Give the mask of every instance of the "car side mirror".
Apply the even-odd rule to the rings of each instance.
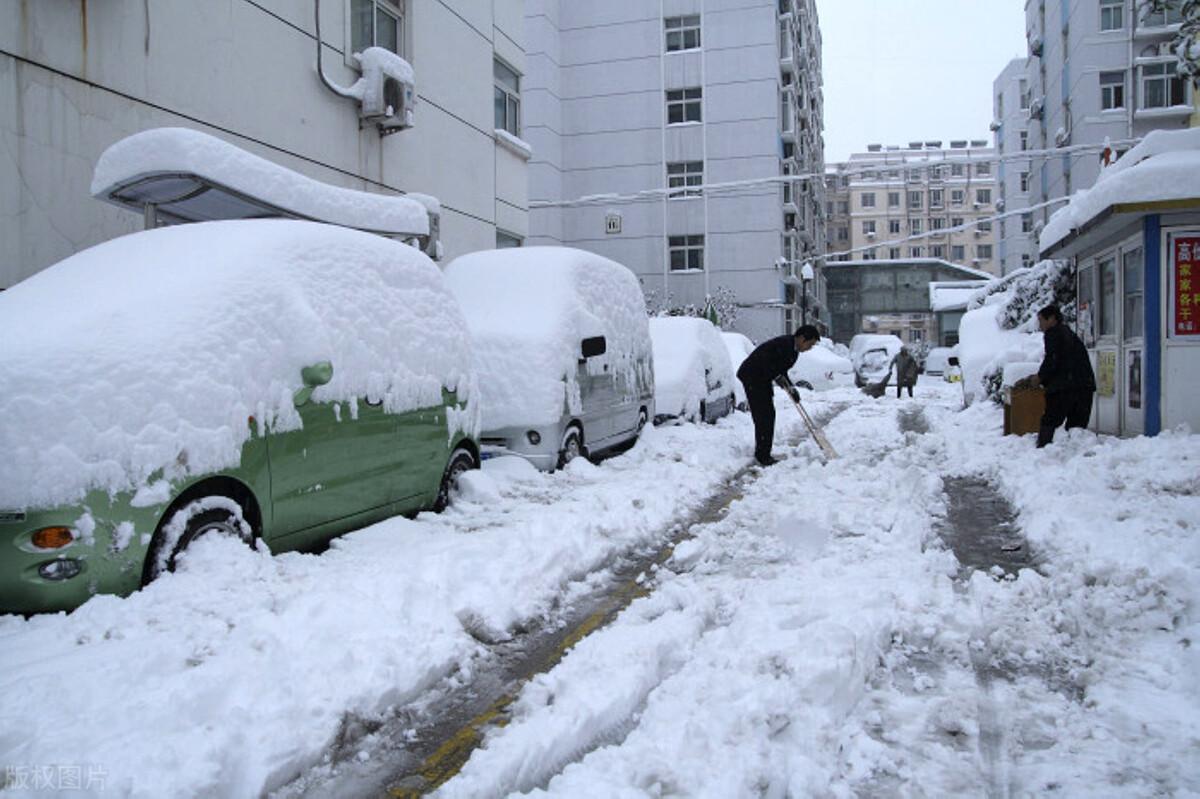
[[[584,359],[602,355],[606,352],[606,340],[604,336],[596,336],[583,339],[581,343],[581,352]]]
[[[304,387],[295,392],[293,399],[295,407],[299,407],[310,401],[314,389],[331,381],[333,373],[332,364],[328,361],[322,361],[306,367],[301,370],[301,376]]]

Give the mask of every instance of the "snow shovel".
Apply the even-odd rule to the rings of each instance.
[[[798,410],[806,427],[816,443],[828,460],[837,459],[838,455],[826,437],[823,430],[817,426],[799,400],[789,390],[788,395],[792,399]]]
[[[887,387],[893,370],[890,366],[887,374],[883,377],[881,381],[877,383],[868,383],[862,387],[862,391],[872,398],[880,398],[886,393]]]

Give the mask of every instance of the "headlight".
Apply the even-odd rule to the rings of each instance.
[[[541,436],[539,432],[535,430],[529,430],[526,434],[528,440],[531,445],[537,446],[541,441]]]
[[[39,575],[44,579],[52,581],[61,581],[69,579],[81,573],[83,569],[83,565],[81,561],[71,558],[61,558],[41,564],[38,568]]]
[[[44,550],[50,550],[62,548],[74,542],[74,536],[70,528],[63,526],[51,526],[39,529],[32,534],[31,539],[34,546]]]

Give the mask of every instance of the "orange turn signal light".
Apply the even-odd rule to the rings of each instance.
[[[32,534],[32,544],[41,549],[56,549],[64,547],[73,542],[74,537],[70,528],[62,526],[53,526],[39,529]]]

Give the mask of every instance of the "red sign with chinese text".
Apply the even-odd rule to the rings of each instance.
[[[1200,335],[1200,236],[1187,236],[1185,237],[1172,237],[1173,257],[1174,264],[1171,307],[1174,315],[1169,328],[1175,336]]]

